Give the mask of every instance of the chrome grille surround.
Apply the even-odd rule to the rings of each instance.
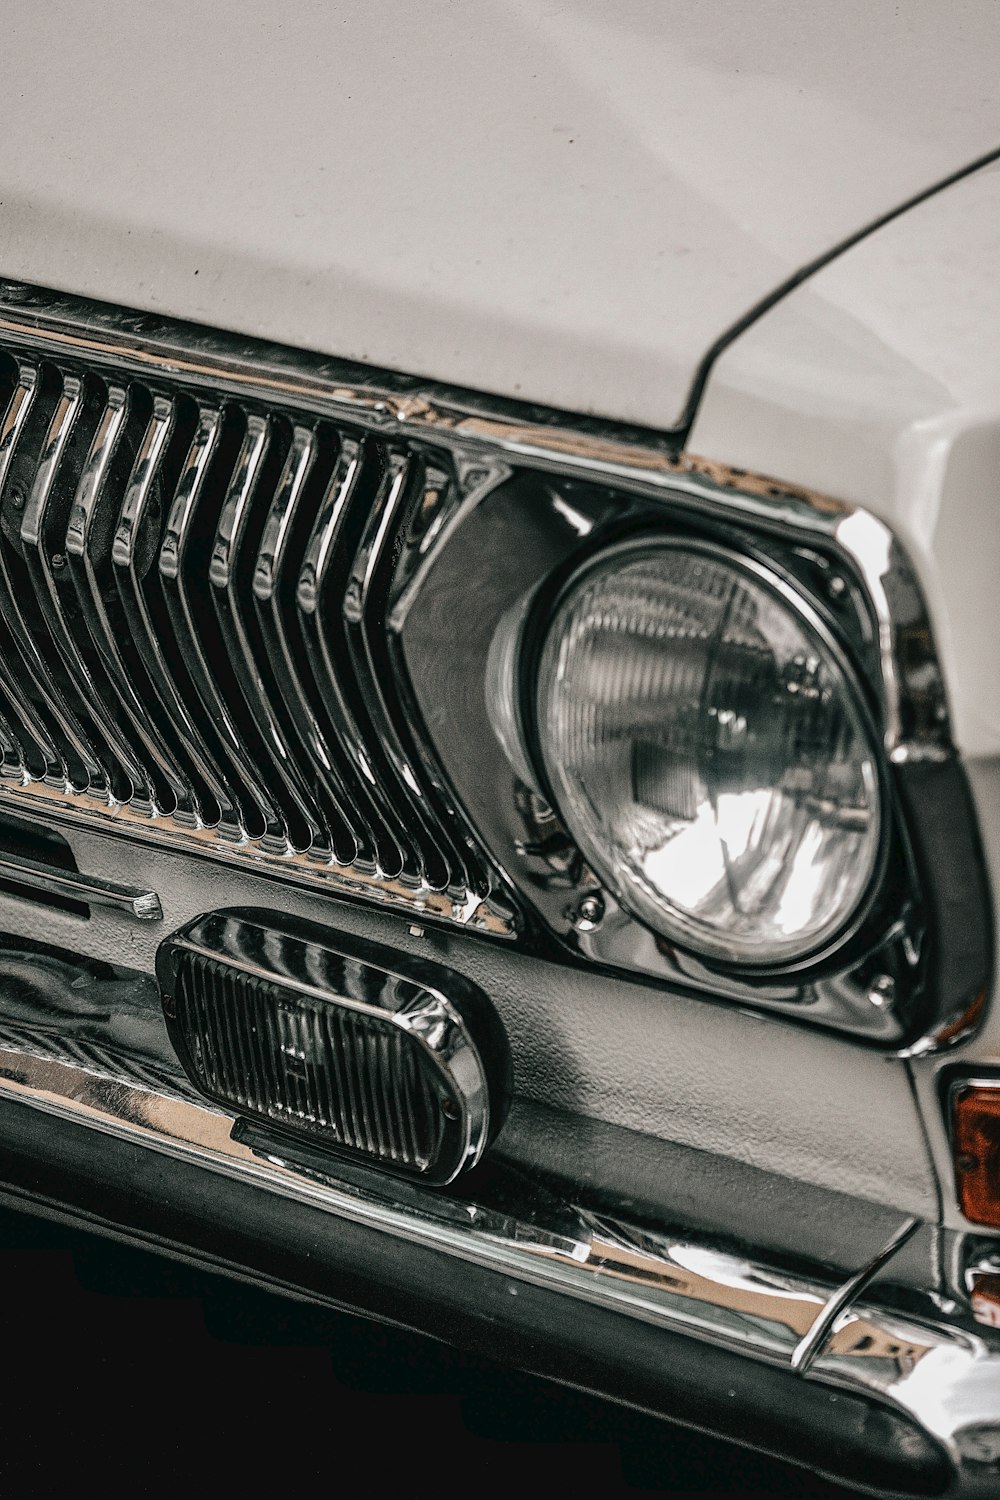
[[[462,466],[449,448],[417,442],[384,393],[346,387],[329,364],[6,285],[0,303],[0,803],[240,862],[298,883],[321,886],[509,936],[516,930],[515,909],[416,739],[394,679],[383,627],[402,534],[437,515],[448,492],[465,493]]]

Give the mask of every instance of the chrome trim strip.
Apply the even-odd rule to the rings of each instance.
[[[0,875],[32,889],[77,899],[90,905],[101,905],[116,908],[142,921],[159,921],[163,919],[159,895],[153,891],[96,878],[83,873],[70,871],[0,851]]]
[[[940,1299],[919,1295],[902,1298],[902,1308],[881,1307],[861,1297],[844,1310],[834,1322],[806,1377],[858,1395],[872,1396],[904,1413],[944,1448],[961,1479],[956,1487],[962,1495],[995,1496],[1000,1488],[1000,1342],[995,1331],[969,1323],[955,1304],[940,1306]]]
[[[118,1066],[114,1078],[54,1056],[43,1037],[38,1038],[39,1054],[9,1049],[0,1023],[0,1094],[229,1176],[246,1179],[280,1195],[311,1203],[329,1214],[432,1247],[460,1260],[496,1267],[517,1280],[555,1287],[568,1295],[619,1308],[632,1316],[742,1351],[770,1363],[789,1365],[793,1350],[827,1304],[831,1287],[769,1268],[694,1240],[655,1235],[571,1207],[552,1227],[529,1222],[374,1174],[363,1189],[252,1148],[231,1136],[236,1115],[191,1099],[186,1088],[175,1096],[144,1081],[125,1082]]]
[[[864,1267],[835,1292],[812,1327],[804,1336],[792,1354],[791,1365],[798,1372],[804,1374],[811,1368],[831,1329],[841,1314],[870,1282],[877,1270],[911,1239],[919,1227],[920,1221],[911,1217],[892,1235],[875,1261]]]
[[[33,781],[12,790],[0,784],[0,805],[19,815],[37,816],[57,825],[86,826],[101,834],[134,835],[146,843],[168,847],[180,854],[197,854],[244,863],[249,873],[321,892],[325,886],[332,895],[349,896],[416,915],[460,922],[503,939],[513,939],[517,930],[515,913],[496,899],[473,896],[461,908],[448,893],[437,892],[425,885],[393,879],[380,872],[371,875],[356,866],[344,867],[324,864],[303,853],[291,852],[281,857],[251,840],[221,844],[216,829],[209,827],[189,829],[165,819],[152,820],[123,804],[113,802],[104,806],[85,793],[49,787],[46,783]]]
[[[539,1192],[529,1215],[459,1198],[363,1170],[337,1181],[312,1159],[304,1166],[290,1160],[263,1137],[233,1139],[234,1115],[193,1098],[184,1079],[173,1086],[162,1064],[131,1064],[114,1045],[91,1039],[77,1048],[49,1030],[0,1024],[0,1096],[305,1204],[325,1213],[499,1272],[518,1283],[541,1286],[787,1370],[790,1377],[854,1392],[904,1415],[948,1454],[953,1470],[950,1495],[992,1497],[1000,1479],[1000,1332],[973,1323],[961,1307],[928,1293],[892,1289],[899,1306],[881,1306],[871,1295],[890,1274],[911,1225],[893,1235],[871,1263],[844,1283],[783,1269],[751,1254],[736,1253],[705,1236],[650,1232]],[[808,1369],[797,1351],[819,1343]]]

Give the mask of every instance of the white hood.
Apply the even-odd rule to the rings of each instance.
[[[893,207],[1000,143],[996,9],[959,0],[842,0],[821,7],[796,0],[573,0],[553,7],[534,0],[348,0],[135,4],[68,0],[8,8],[0,57],[0,274],[524,399],[664,427],[678,423],[698,364],[716,339],[791,274]]]

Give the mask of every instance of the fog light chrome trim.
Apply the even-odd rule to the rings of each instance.
[[[267,912],[223,911],[202,916],[166,940],[158,952],[157,971],[170,1036],[188,1076],[206,1097],[312,1148],[346,1154],[429,1183],[444,1184],[477,1163],[505,1117],[510,1091],[510,1055],[503,1029],[485,994],[465,978],[435,963],[404,958],[378,946]]]

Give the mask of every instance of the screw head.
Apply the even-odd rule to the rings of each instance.
[[[883,974],[875,977],[869,986],[868,997],[870,1003],[879,1008],[888,1008],[894,1003],[896,987],[894,978],[890,975]]]
[[[22,484],[16,483],[11,486],[9,493],[9,500],[12,508],[19,510],[24,507],[26,499],[25,492]]]
[[[576,909],[573,919],[573,925],[578,931],[585,932],[592,931],[598,927],[603,919],[605,910],[603,897],[598,893],[591,893],[581,899]]]

